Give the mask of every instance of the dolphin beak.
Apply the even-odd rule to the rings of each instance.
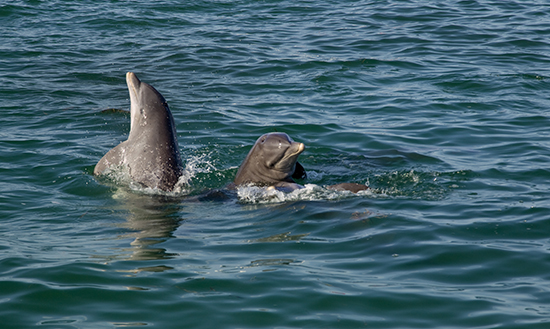
[[[135,126],[136,117],[139,105],[138,95],[139,87],[141,82],[136,75],[132,72],[127,72],[126,76],[126,80],[129,92],[130,100],[130,108],[131,120],[130,125],[131,129]]]
[[[131,87],[135,88],[138,87],[141,82],[135,73],[131,72],[127,72],[126,77],[126,81],[129,88]]]
[[[289,154],[284,158],[290,157],[301,154],[305,149],[305,145],[303,143],[293,142],[292,141],[291,149],[288,151],[295,151],[290,154]]]
[[[132,72],[127,72],[126,76],[126,80],[129,91],[131,97],[132,95],[137,96],[138,92],[139,86],[141,82],[136,75]]]

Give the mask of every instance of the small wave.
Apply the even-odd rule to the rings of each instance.
[[[412,170],[394,171],[387,173],[376,175],[369,180],[374,194],[384,197],[402,197],[427,200],[440,200],[445,198],[450,192],[452,188],[457,188],[455,176],[461,172],[453,172],[449,173],[441,172],[425,172]]]

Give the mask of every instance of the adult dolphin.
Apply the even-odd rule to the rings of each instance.
[[[117,167],[122,167],[127,169],[132,180],[150,188],[166,191],[172,191],[183,172],[183,167],[180,155],[173,116],[164,97],[152,86],[139,80],[133,72],[127,72],[126,79],[130,95],[131,109],[131,127],[128,139],[106,153],[95,167],[94,174],[99,175]]]

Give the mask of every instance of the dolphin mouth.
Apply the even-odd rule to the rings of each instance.
[[[293,152],[286,154],[285,155],[283,159],[287,159],[298,155],[302,153],[305,149],[305,145],[302,143],[298,143],[294,142],[292,143],[293,145],[291,146],[294,146],[294,144],[298,144],[296,150]],[[289,149],[290,151],[290,148]]]

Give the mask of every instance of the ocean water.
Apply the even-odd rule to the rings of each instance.
[[[27,1],[0,2],[0,323],[3,328],[550,328],[550,5],[545,1],[250,1]],[[129,97],[124,77],[130,70],[164,94],[173,113],[188,181],[184,192],[168,195],[92,176],[94,165],[109,149],[126,139],[129,129]],[[292,193],[267,193],[249,186],[227,200],[203,200],[201,194],[231,182],[242,160],[261,133],[283,131],[307,146],[299,160],[309,173],[305,189]],[[324,186],[341,182],[367,183],[372,189],[357,195],[327,191]]]

